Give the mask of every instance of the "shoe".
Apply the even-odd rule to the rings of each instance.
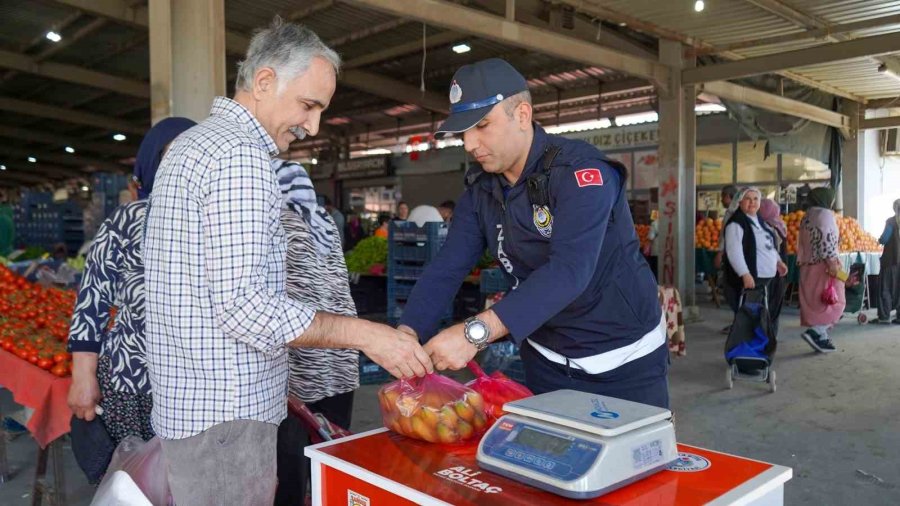
[[[831,353],[837,350],[830,339],[821,339],[818,341],[819,351],[823,353]]]
[[[802,338],[812,347],[814,351],[822,352],[818,344],[821,339],[821,337],[817,332],[812,329],[808,329],[802,333]]]

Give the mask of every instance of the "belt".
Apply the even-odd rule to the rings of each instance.
[[[589,374],[599,374],[613,370],[630,362],[648,355],[666,343],[667,337],[665,329],[665,317],[663,313],[659,326],[632,344],[603,353],[591,356],[579,358],[568,358],[541,345],[528,338],[528,343],[543,356],[552,362],[581,370]]]

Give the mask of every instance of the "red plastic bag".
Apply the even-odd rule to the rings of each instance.
[[[487,427],[483,400],[480,394],[453,380],[437,374],[429,374],[423,377],[406,380],[399,380],[382,387],[378,393],[384,425],[395,432],[413,438],[433,443],[442,443],[449,444],[466,442],[481,435]]]
[[[838,296],[837,291],[834,285],[834,278],[829,278],[828,284],[822,293],[821,300],[824,304],[828,306],[832,305],[837,304],[839,300]]]
[[[500,371],[496,371],[489,375],[474,361],[470,361],[467,366],[477,377],[465,385],[481,395],[484,400],[484,406],[488,419],[488,426],[492,425],[499,418],[504,414],[502,407],[507,402],[529,397],[534,395],[528,388],[510,379]]]

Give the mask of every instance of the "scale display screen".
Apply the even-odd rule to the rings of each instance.
[[[554,456],[562,456],[571,448],[571,440],[531,429],[527,427],[523,427],[514,440],[515,443]]]

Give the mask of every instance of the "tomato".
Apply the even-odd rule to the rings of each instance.
[[[53,359],[41,358],[40,358],[37,363],[36,365],[41,368],[47,370],[49,370],[53,368],[54,364],[52,360]]]
[[[61,363],[57,363],[57,364],[53,366],[49,371],[56,376],[60,377],[64,377],[68,375],[69,371],[67,367]]]
[[[56,363],[61,363],[67,360],[68,358],[68,354],[64,352],[58,352],[53,355],[53,361]]]

